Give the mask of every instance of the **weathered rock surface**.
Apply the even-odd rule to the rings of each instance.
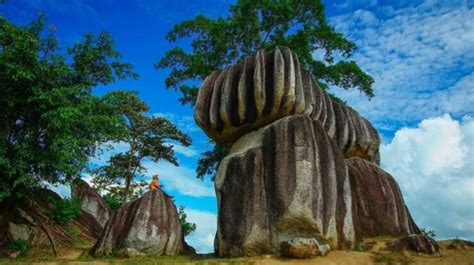
[[[281,242],[300,237],[307,238],[326,238],[333,247],[341,249],[348,248],[354,242],[363,238],[385,235],[390,236],[401,236],[410,234],[418,231],[405,206],[397,185],[391,176],[384,172],[375,164],[359,158],[345,159],[340,149],[328,135],[319,121],[310,119],[307,115],[302,114],[283,118],[267,126],[243,136],[232,147],[230,153],[220,164],[215,182],[219,208],[218,213],[218,228],[215,245],[217,254],[227,256],[254,255],[266,253],[277,253]]]
[[[312,76],[305,70],[301,68],[296,54],[285,47],[277,47],[274,51],[268,52],[260,50],[255,57],[247,57],[242,64],[237,64],[220,71],[216,71],[206,78],[199,92],[195,110],[195,121],[215,142],[231,145],[244,134],[269,124],[283,117],[298,114],[306,114],[315,120],[319,120],[330,137],[336,141],[346,157],[357,156],[371,161],[378,162],[378,152],[380,141],[379,135],[371,124],[350,107],[333,101],[318,85]]]
[[[316,239],[312,238],[297,238],[287,241],[282,241],[280,244],[280,252],[282,256],[290,258],[308,258],[313,257],[319,255],[319,245]]]
[[[436,241],[429,237],[417,234],[411,234],[411,235],[392,241],[387,243],[385,250],[395,251],[399,251],[406,250],[413,251],[419,253],[433,254],[440,253],[440,248]]]
[[[181,253],[187,249],[178,215],[177,210],[172,199],[168,197],[160,190],[148,192],[142,197],[123,206],[112,215],[107,223],[100,239],[92,249],[91,254],[95,256],[99,256],[116,254],[123,249],[132,248],[141,253],[146,253],[159,255],[163,254],[172,255]]]
[[[398,237],[420,232],[406,207],[400,190],[394,178],[376,165],[359,158],[351,158],[346,160],[349,170],[350,182],[352,194],[352,213],[355,232],[356,240],[360,240],[364,238],[376,237],[381,235]]]
[[[340,249],[348,248],[356,241],[379,236],[405,236],[419,232],[405,205],[397,183],[391,176],[378,167],[380,138],[373,126],[350,107],[332,100],[320,87],[312,75],[302,68],[295,53],[284,47],[278,47],[272,52],[261,50],[253,57],[248,57],[241,63],[214,72],[205,79],[199,92],[195,108],[195,120],[208,136],[218,143],[231,147],[229,155],[219,163],[215,184],[218,202],[218,229],[215,240],[215,248],[218,255],[227,256],[255,255],[267,253],[278,253],[281,242],[290,242],[296,238],[309,238],[324,239],[333,247]],[[303,253],[312,252],[307,249]]]
[[[295,238],[288,241],[282,241],[280,244],[280,254],[285,257],[292,258],[309,258],[320,255],[325,256],[331,248],[326,244],[320,245],[318,241],[314,238]]]
[[[81,179],[76,179],[71,186],[71,194],[72,198],[78,199],[80,204],[81,209],[88,213],[97,220],[101,227],[104,227],[110,216],[112,211],[97,191],[90,187],[88,183]]]
[[[70,245],[73,243],[74,239],[67,229],[62,226],[57,224],[49,218],[49,214],[52,210],[51,200],[61,200],[60,196],[52,191],[45,189],[36,189],[28,194],[24,200],[11,200],[7,199],[0,204],[0,250],[8,249],[11,243],[19,239],[27,240],[30,247]],[[82,210],[80,215],[69,223],[69,227],[79,232],[76,236],[80,237],[91,242],[95,242],[100,234],[102,228],[92,216]]]
[[[235,143],[229,155],[221,162],[215,182],[219,208],[218,213],[218,228],[215,246],[218,254],[226,256],[253,255],[265,253],[278,253],[280,242],[290,240],[297,237],[312,238],[324,237],[330,240],[334,246],[342,248],[355,239],[351,210],[351,192],[347,168],[343,154],[335,143],[329,138],[320,122],[311,120],[307,115],[297,115],[283,118],[268,126],[245,136]]]

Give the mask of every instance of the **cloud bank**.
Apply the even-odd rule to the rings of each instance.
[[[193,209],[185,209],[187,216],[187,221],[192,223],[196,223],[197,227],[196,231],[191,235],[186,238],[186,241],[195,248],[198,253],[209,253],[214,252],[214,238],[217,228],[217,215],[210,212]]]
[[[390,143],[381,146],[382,167],[394,176],[399,184],[406,203],[418,225],[430,229],[434,229],[437,233],[437,238],[452,238],[456,236],[473,240],[474,236],[474,121],[472,117],[466,116],[460,120],[454,120],[449,114],[423,120],[416,128],[403,128],[397,131],[394,138]]]

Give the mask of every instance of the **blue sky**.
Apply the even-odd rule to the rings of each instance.
[[[375,98],[370,101],[357,91],[346,91],[336,88],[331,90],[345,100],[374,124],[382,136],[382,167],[394,176],[399,183],[407,204],[419,226],[436,230],[439,238],[459,236],[474,239],[474,22],[474,1],[340,1],[326,1],[326,14],[331,24],[357,44],[358,48],[352,59],[375,78]],[[142,99],[150,105],[150,114],[165,116],[173,121],[193,138],[193,145],[188,148],[176,146],[175,150],[181,166],[177,168],[167,163],[154,164],[147,161],[148,176],[159,172],[166,190],[174,195],[177,205],[186,205],[189,218],[198,224],[198,231],[187,240],[201,252],[211,251],[215,227],[216,203],[213,186],[209,179],[203,182],[195,179],[195,168],[199,153],[210,148],[204,135],[193,121],[191,107],[178,104],[179,93],[163,88],[167,70],[156,71],[153,66],[172,45],[165,40],[166,32],[177,22],[202,14],[212,17],[225,15],[230,1],[214,0],[170,0],[164,1],[142,0],[133,1],[93,0],[11,0],[5,5],[0,5],[0,13],[17,24],[25,24],[34,19],[41,10],[45,11],[47,23],[54,26],[62,48],[75,44],[87,32],[97,33],[103,30],[110,31],[125,61],[132,63],[141,77],[137,80],[124,80],[109,86],[96,88],[95,93],[102,94],[113,88],[136,90]],[[106,152],[102,158],[92,160],[98,164],[104,163],[111,152]],[[127,146],[117,145],[117,151]],[[185,47],[188,43],[175,43]]]

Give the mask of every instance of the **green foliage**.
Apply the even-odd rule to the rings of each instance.
[[[10,250],[16,252],[18,251],[22,257],[23,256],[26,255],[29,249],[29,247],[28,240],[24,239],[18,239],[14,241],[13,241],[10,246]]]
[[[79,216],[80,212],[80,205],[78,199],[50,199],[51,205],[51,209],[46,213],[48,217],[56,223],[64,227],[66,227],[71,220]]]
[[[436,234],[434,230],[429,230],[425,228],[421,228],[420,230],[420,234],[424,236],[427,236],[432,238],[436,237]]]
[[[179,210],[178,212],[180,223],[181,223],[184,236],[192,235],[191,234],[195,231],[197,227],[195,223],[191,223],[187,222],[187,216],[184,210],[185,210],[185,206],[179,206]]]
[[[88,33],[82,41],[67,49],[67,53],[61,52],[53,33],[44,31],[44,22],[42,14],[39,19],[24,27],[16,26],[0,16],[0,114],[0,174],[2,178],[0,185],[0,200],[10,196],[21,196],[26,189],[36,187],[45,182],[53,184],[68,182],[85,168],[89,157],[94,154],[98,144],[119,137],[125,129],[125,122],[118,111],[123,95],[116,93],[109,93],[103,96],[92,95],[92,88],[97,85],[105,85],[126,77],[136,77],[131,65],[119,61],[120,54],[116,50],[109,34],[104,32],[96,36]]]
[[[360,242],[356,242],[353,247],[352,250],[352,251],[359,252],[363,252],[363,250],[360,244]]]
[[[226,17],[211,18],[201,15],[177,24],[168,32],[167,37],[168,41],[173,43],[183,39],[190,40],[190,50],[178,46],[168,50],[163,58],[154,66],[158,69],[170,68],[171,70],[165,82],[167,88],[179,90],[182,95],[180,99],[180,103],[194,105],[197,97],[200,82],[214,71],[242,61],[246,56],[253,55],[261,48],[272,49],[278,45],[288,47],[297,53],[302,66],[317,78],[322,88],[326,88],[331,85],[339,86],[345,89],[357,89],[364,93],[370,98],[374,96],[372,86],[374,81],[372,77],[367,74],[353,61],[349,59],[356,48],[355,44],[336,31],[328,24],[324,15],[324,6],[320,0],[238,0],[235,4],[230,5],[229,13]],[[225,152],[220,152],[221,147],[217,147],[212,151],[206,152],[201,157],[197,170],[197,174],[199,178],[214,172]],[[314,54],[322,54],[320,59]]]
[[[115,196],[114,196],[111,194],[106,194],[103,198],[104,200],[111,209],[113,211],[115,211],[120,208],[123,204],[123,203],[120,199]]]
[[[166,87],[180,90],[183,95],[181,99],[182,103],[195,103],[198,87],[189,85],[189,80],[202,80],[213,71],[241,61],[244,57],[255,54],[257,50],[262,48],[271,49],[278,45],[286,46],[297,53],[302,64],[307,69],[324,84],[336,85],[345,89],[354,88],[361,90],[369,97],[373,96],[372,84],[373,80],[370,76],[363,72],[354,61],[346,61],[355,49],[355,44],[345,38],[327,23],[324,14],[324,7],[321,1],[307,0],[290,0],[286,1],[264,0],[240,0],[235,4],[230,6],[228,16],[214,19],[201,15],[175,25],[167,35],[167,39],[171,42],[175,42],[179,39],[190,38],[192,51],[187,53],[181,46],[170,49],[155,67],[160,68],[171,68],[171,72],[166,80]],[[313,54],[320,51],[324,54],[320,61]],[[337,61],[338,56],[343,59]]]
[[[125,119],[126,129],[122,135],[116,140],[128,145],[129,149],[125,152],[118,153],[110,158],[108,164],[93,171],[94,176],[93,181],[94,187],[100,191],[110,193],[114,196],[121,194],[121,201],[126,202],[130,200],[130,196],[136,191],[141,195],[147,186],[143,179],[145,170],[142,164],[143,159],[147,158],[154,162],[165,160],[175,165],[179,165],[174,155],[173,144],[180,144],[188,147],[191,143],[189,136],[178,130],[172,122],[162,117],[149,116],[147,113],[149,106],[143,102],[134,94],[117,91],[116,94],[121,98],[123,102],[119,111]]]
[[[229,148],[225,147],[224,145],[214,144],[213,151],[206,151],[202,153],[198,161],[198,165],[196,171],[198,178],[203,179],[207,174],[211,174],[214,172],[216,172],[220,162],[229,152]],[[214,181],[214,176],[213,179]]]
[[[452,241],[451,244],[457,247],[457,246],[461,245],[462,242],[460,238],[456,236]]]

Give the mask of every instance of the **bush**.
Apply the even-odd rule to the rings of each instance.
[[[102,197],[106,203],[110,208],[113,211],[115,211],[121,207],[123,203],[122,202],[121,200],[116,198],[116,197],[109,194],[106,195]]]
[[[18,239],[14,241],[13,241],[10,246],[10,250],[17,252],[17,250],[20,254],[21,255],[26,255],[28,251],[29,246],[28,245],[28,241],[25,239]]]
[[[53,199],[51,201],[52,205],[51,209],[47,213],[48,217],[56,223],[62,226],[66,227],[69,221],[77,217],[80,213],[80,207],[78,199]]]
[[[434,230],[428,230],[425,228],[421,228],[420,231],[421,235],[426,236],[433,238],[437,235],[436,234]]]
[[[179,206],[179,210],[178,215],[179,213],[179,219],[182,226],[183,233],[186,237],[187,236],[191,234],[196,230],[196,224],[194,223],[190,223],[186,221],[187,216],[185,212],[184,213],[185,206]]]

